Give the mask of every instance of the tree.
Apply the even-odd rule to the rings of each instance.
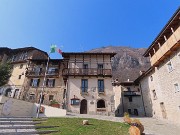
[[[5,63],[1,64],[0,62],[0,87],[6,84],[11,75],[11,70],[12,72],[11,68],[12,70],[12,65],[9,63]]]

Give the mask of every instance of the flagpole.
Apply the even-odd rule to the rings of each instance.
[[[41,106],[42,102],[41,104],[42,100],[43,94],[46,80],[48,67],[49,65],[50,53],[52,52],[49,52],[48,57],[47,63],[46,66],[45,73],[43,81],[42,89],[40,95],[40,101],[38,106],[38,110],[36,118],[39,118],[39,115]]]

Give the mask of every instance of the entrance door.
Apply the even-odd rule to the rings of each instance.
[[[84,99],[81,101],[80,110],[80,114],[87,114],[87,101],[88,100]]]
[[[162,116],[165,120],[167,117],[166,111],[165,107],[164,102],[161,102],[160,105],[162,113]]]
[[[134,109],[134,115],[138,116],[138,110],[136,109]]]

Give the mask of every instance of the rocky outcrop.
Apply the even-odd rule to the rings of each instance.
[[[108,47],[104,47],[91,50],[88,52],[115,52],[117,53],[113,59],[112,58],[112,63],[113,79],[118,78],[120,82],[121,81],[127,81],[128,79],[132,81],[136,79],[139,75],[140,70],[141,71],[144,71],[148,69],[150,67],[150,63],[149,58],[146,58],[142,56],[146,49],[147,48],[135,48],[119,46],[106,46]]]

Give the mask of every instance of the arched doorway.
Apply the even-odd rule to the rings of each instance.
[[[87,101],[88,100],[84,99],[81,101],[80,108],[80,114],[87,114]]]
[[[5,94],[5,96],[10,97],[11,95],[11,88],[7,88],[9,89],[6,89]]]
[[[97,104],[97,108],[105,108],[105,101],[103,99],[99,99],[101,100],[98,100]]]

